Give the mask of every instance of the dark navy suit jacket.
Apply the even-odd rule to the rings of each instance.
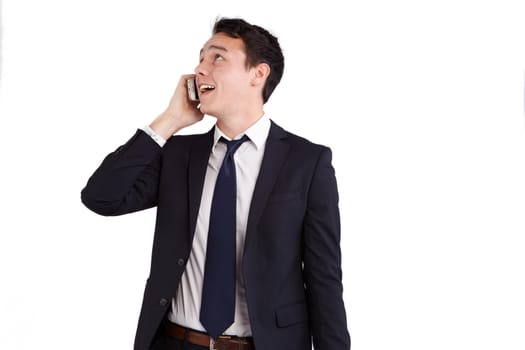
[[[340,248],[340,224],[337,186],[329,148],[314,144],[302,138],[287,132],[272,122],[259,175],[256,183],[249,214],[242,266],[249,316],[256,350],[310,350],[313,343],[316,350],[345,350],[351,348],[342,293],[341,253]],[[171,137],[162,149],[150,137],[140,130],[125,144],[107,156],[89,180],[81,195],[83,203],[90,209],[102,215],[119,215],[157,206],[157,212],[150,275],[146,285],[135,341],[134,350],[149,350],[175,294],[190,253],[207,165],[213,141],[213,129],[205,134]]]

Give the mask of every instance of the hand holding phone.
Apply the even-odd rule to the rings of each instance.
[[[197,90],[194,77],[193,75],[183,75],[180,79],[173,95],[165,111],[158,116],[150,125],[155,132],[166,140],[181,129],[201,121],[204,117],[204,113],[200,111]]]

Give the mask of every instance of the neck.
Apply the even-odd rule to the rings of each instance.
[[[254,124],[263,116],[264,112],[261,107],[261,109],[254,111],[248,113],[246,112],[219,117],[217,117],[217,125],[222,132],[227,136],[232,139],[238,135],[243,133],[250,127]]]

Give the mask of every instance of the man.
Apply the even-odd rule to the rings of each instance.
[[[119,215],[157,206],[157,215],[150,274],[146,287],[135,340],[135,349],[247,349],[268,350],[311,349],[312,341],[315,349],[350,349],[350,343],[342,294],[339,211],[337,186],[329,148],[312,143],[280,128],[265,115],[263,107],[283,74],[284,60],[277,38],[264,29],[239,19],[220,19],[215,24],[212,37],[203,46],[195,75],[182,76],[167,109],[147,127],[138,131],[128,142],[106,157],[82,191],[82,201],[88,208],[101,215]],[[178,131],[201,120],[206,113],[217,118],[216,126],[206,134],[174,136]],[[186,80],[194,77],[199,94],[199,105],[188,98]]]

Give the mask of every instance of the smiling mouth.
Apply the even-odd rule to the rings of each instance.
[[[199,86],[199,92],[201,93],[205,93],[211,91],[215,89],[215,86],[207,84],[203,84]]]

